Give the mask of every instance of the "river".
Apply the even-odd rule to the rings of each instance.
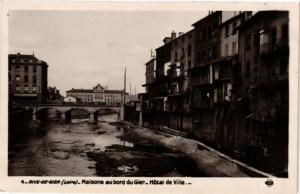
[[[103,115],[98,118],[98,123],[89,123],[87,119],[72,119],[72,122],[67,124],[53,121],[45,123],[34,124],[30,127],[21,140],[9,147],[9,163],[8,172],[9,176],[203,176],[203,174],[196,174],[189,161],[183,157],[174,153],[170,153],[166,150],[153,148],[149,149],[149,145],[140,144],[138,145],[129,140],[124,140],[125,130],[113,124],[117,119],[117,115]],[[144,165],[151,159],[153,165]]]

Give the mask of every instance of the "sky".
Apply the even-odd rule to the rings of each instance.
[[[130,11],[22,11],[13,11],[9,13],[9,53],[34,54],[38,58],[48,63],[48,86],[54,86],[61,91],[61,95],[65,95],[65,91],[74,88],[81,88],[90,89],[99,83],[109,89],[123,89],[123,79],[125,65],[127,69],[127,92],[130,92],[130,82],[131,84],[131,93],[134,94],[136,88],[136,93],[145,92],[142,86],[145,82],[145,63],[150,60],[151,50],[160,47],[163,43],[163,38],[170,35],[173,30],[176,32],[186,32],[192,29],[192,24],[207,15],[207,12],[186,12]]]

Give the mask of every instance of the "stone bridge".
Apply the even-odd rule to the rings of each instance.
[[[66,103],[63,103],[59,104],[17,104],[16,107],[18,107],[23,108],[28,110],[32,110],[33,114],[33,120],[37,120],[38,116],[41,112],[46,110],[53,109],[57,111],[61,114],[61,120],[63,121],[67,121],[71,120],[71,112],[76,109],[83,110],[89,113],[90,114],[89,118],[90,122],[96,121],[97,119],[98,112],[105,111],[103,112],[108,111],[118,113],[120,116],[121,110],[121,105],[107,105],[87,104]]]

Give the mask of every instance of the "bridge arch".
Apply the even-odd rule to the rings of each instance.
[[[64,117],[65,121],[66,121],[70,122],[72,119],[77,118],[88,118],[92,117],[91,114],[95,114],[86,108],[84,107],[72,107],[70,108],[65,110],[64,113]]]
[[[33,112],[33,118],[34,116],[33,120],[41,120],[39,121],[53,119],[57,120],[61,118],[61,116],[63,113],[61,111],[54,107],[42,107],[35,109]]]

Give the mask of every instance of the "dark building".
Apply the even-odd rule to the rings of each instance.
[[[236,98],[237,102],[242,102],[243,111],[239,111],[239,125],[236,127],[239,129],[236,140],[237,146],[242,149],[250,155],[256,155],[256,162],[267,163],[267,159],[280,166],[283,170],[287,166],[288,142],[288,100],[289,96],[288,87],[289,45],[289,38],[288,27],[289,17],[288,12],[282,11],[263,11],[256,14],[239,27],[239,52],[240,72],[237,81],[242,80],[241,84],[237,85],[239,92]],[[273,168],[278,169],[271,164],[269,171]]]
[[[146,65],[146,92],[143,96],[142,103],[143,121],[148,122],[153,127],[166,126],[175,129],[191,132],[196,138],[217,148],[245,162],[265,171],[275,174],[282,173],[278,176],[286,176],[288,156],[288,75],[289,53],[288,12],[278,11],[262,11],[252,15],[251,11],[235,11],[229,12],[218,11],[210,12],[208,16],[193,24],[194,29],[186,33],[172,33],[170,37],[164,39],[164,45],[156,49],[156,69],[152,58]],[[153,70],[156,74],[153,80]]]
[[[190,81],[190,85],[193,89],[192,103],[193,115],[193,132],[198,138],[203,139],[207,141],[214,142],[215,140],[216,127],[213,120],[215,111],[214,110],[214,86],[213,82],[214,78],[213,69],[215,63],[219,60],[220,54],[220,32],[219,27],[223,20],[222,19],[224,12],[220,11],[216,11],[209,14],[209,15],[193,24],[195,30],[196,38],[196,42],[194,50],[195,54],[194,63],[193,67],[189,69]]]
[[[188,70],[192,65],[194,57],[194,40],[195,36],[194,33],[194,29],[186,33],[178,33],[179,36],[171,41],[171,63],[167,72],[169,80],[169,86],[167,102],[167,111],[169,114],[169,127],[176,129],[191,131],[192,127],[192,118],[190,108],[190,90],[188,84]]]
[[[233,83],[233,78],[234,74],[238,71],[238,32],[237,28],[242,24],[249,18],[250,18],[253,12],[237,12],[237,14],[233,17],[222,23],[219,28],[220,32],[219,34],[220,38],[220,53],[219,60],[213,64],[213,69],[214,105],[214,119],[216,131],[215,140],[217,144],[230,149],[234,147],[235,133],[233,123],[233,118],[234,110],[232,98],[234,96]]]
[[[33,55],[25,55],[18,53],[16,54],[9,54],[8,58],[9,72],[9,87],[10,103],[19,102],[45,102],[47,95],[47,70],[48,66],[47,63],[37,58]]]
[[[54,86],[55,87],[50,87],[49,85],[47,92],[47,101],[50,102],[61,102],[63,101],[63,97],[60,93],[60,91]]]

